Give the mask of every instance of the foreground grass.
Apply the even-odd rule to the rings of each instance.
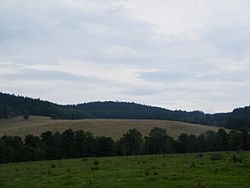
[[[25,188],[29,187],[36,188],[62,188],[66,187],[87,188],[93,187],[96,188],[143,187],[168,187],[191,188],[195,187],[200,188],[205,188],[209,187],[214,188],[221,187],[230,188],[235,188],[250,187],[250,152],[238,153],[229,152],[218,155],[213,153],[200,154],[181,154],[142,156],[119,157],[101,158],[87,158],[66,160],[34,162],[5,164],[0,164],[0,187],[6,187]]]

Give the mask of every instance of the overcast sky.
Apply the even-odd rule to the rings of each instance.
[[[60,104],[110,100],[119,101],[129,101],[158,106],[170,109],[197,110],[202,110],[206,112],[223,112],[230,111],[236,107],[250,105],[250,0],[102,0],[0,0],[0,91],[49,100]]]

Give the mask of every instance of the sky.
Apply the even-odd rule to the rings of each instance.
[[[32,0],[0,0],[0,91],[2,92],[38,98],[62,104],[73,104],[94,101],[127,101],[163,107],[168,109],[199,110],[210,113],[231,111],[235,108],[250,105],[250,0],[244,0],[112,0],[44,0],[40,1]]]

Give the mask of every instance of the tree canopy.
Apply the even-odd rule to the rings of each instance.
[[[19,137],[13,136],[3,136],[0,140],[0,163],[43,160],[51,160],[69,158],[110,156],[123,155],[155,154],[178,153],[185,153],[215,151],[227,151],[250,150],[250,136],[247,130],[237,131],[234,130],[228,133],[225,130],[221,129],[216,132],[209,131],[198,136],[193,135],[181,134],[176,140],[168,135],[165,129],[155,127],[150,131],[149,135],[143,138],[140,132],[135,129],[131,129],[115,142],[111,137],[99,136],[95,137],[92,133],[81,131],[83,130],[75,131],[68,129],[61,133],[57,132],[54,133],[49,131],[43,133],[39,136],[27,135],[24,140]]]

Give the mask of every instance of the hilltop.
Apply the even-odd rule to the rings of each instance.
[[[48,101],[44,101],[40,99],[34,99],[27,97],[13,95],[2,93],[0,93],[0,119],[10,118],[22,115],[27,118],[31,115],[51,117],[53,119],[141,119],[164,120],[168,120],[207,125],[231,128],[250,128],[250,107],[238,108],[229,113],[206,114],[201,111],[194,111],[190,112],[179,110],[170,110],[158,107],[127,102],[116,102],[110,101],[98,102],[94,102],[72,105],[59,105]]]

